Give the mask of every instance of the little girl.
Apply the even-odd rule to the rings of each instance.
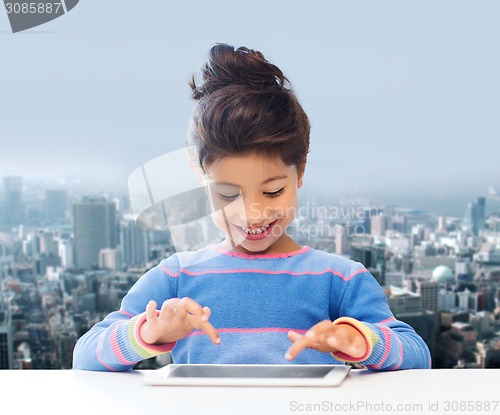
[[[356,362],[374,370],[389,370],[431,367],[428,347],[410,326],[394,318],[382,289],[375,279],[360,263],[306,246],[299,246],[287,233],[287,227],[294,219],[297,207],[297,191],[302,185],[309,144],[310,122],[294,94],[286,85],[288,81],[278,67],[268,62],[260,52],[241,47],[237,49],[225,44],[218,44],[211,49],[208,61],[202,68],[202,85],[190,84],[197,103],[187,137],[192,165],[205,186],[213,208],[212,217],[215,225],[227,235],[223,242],[192,252],[179,252],[162,261],[140,278],[123,299],[120,310],[111,313],[77,341],[74,353],[73,368],[106,371],[130,370],[138,361],[171,351],[174,363],[329,364]]]

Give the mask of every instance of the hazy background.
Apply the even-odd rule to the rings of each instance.
[[[444,213],[464,211],[466,202],[487,191],[490,184],[500,190],[500,29],[500,1],[321,1],[311,2],[258,0],[242,3],[232,1],[184,2],[109,0],[82,0],[71,12],[58,19],[28,31],[12,34],[3,4],[0,13],[0,175],[22,175],[25,179],[69,176],[97,176],[125,190],[130,172],[155,157],[182,147],[193,103],[187,81],[200,67],[214,43],[221,42],[258,49],[287,75],[312,122],[311,151],[305,178],[307,192],[323,195],[349,194],[420,207],[441,206]]]

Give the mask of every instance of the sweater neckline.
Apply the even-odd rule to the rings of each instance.
[[[286,258],[302,254],[309,251],[311,248],[306,245],[302,246],[300,249],[293,251],[283,253],[265,254],[248,254],[242,253],[232,250],[226,250],[215,244],[210,244],[209,248],[213,250],[228,256],[238,257],[242,258],[251,259],[263,259],[282,258]]]

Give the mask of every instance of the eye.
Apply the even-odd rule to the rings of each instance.
[[[282,188],[277,191],[273,192],[265,192],[264,194],[269,197],[272,198],[277,197],[283,193],[284,189],[285,188]]]
[[[223,200],[228,201],[232,201],[238,197],[239,195],[240,194],[232,195],[226,195],[219,193],[217,193],[218,197],[222,199]]]

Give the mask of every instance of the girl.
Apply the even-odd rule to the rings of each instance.
[[[236,50],[230,45],[218,44],[211,49],[208,61],[202,68],[202,84],[197,86],[193,78],[190,84],[197,103],[187,137],[193,169],[206,186],[213,210],[212,217],[215,225],[227,235],[223,242],[192,252],[179,252],[165,259],[139,279],[123,299],[120,310],[113,312],[79,339],[75,348],[73,367],[77,369],[112,371],[132,369],[138,361],[171,351],[175,363],[265,363],[338,364],[342,362],[358,362],[373,370],[388,370],[430,367],[430,354],[426,345],[410,326],[395,319],[389,308],[384,292],[371,274],[359,263],[305,246],[300,246],[285,232],[294,219],[297,206],[297,190],[302,186],[309,144],[310,121],[293,93],[286,85],[288,81],[278,67],[268,62],[260,52],[241,47]]]

